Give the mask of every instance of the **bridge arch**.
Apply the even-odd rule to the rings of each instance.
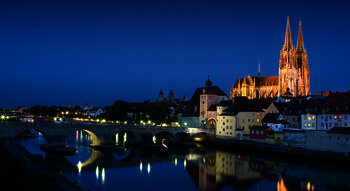
[[[91,131],[84,129],[82,130],[86,132],[92,137],[92,144],[95,145],[100,145],[100,141],[97,135]]]
[[[40,129],[35,128],[31,128],[29,129],[24,129],[16,134],[15,137],[16,138],[29,137],[32,132],[30,131],[35,131],[39,133],[44,137],[46,142],[48,141],[48,136],[46,132]]]
[[[175,138],[175,136],[171,133],[167,131],[161,131],[155,134],[155,140],[152,141],[156,144],[163,144],[163,141],[173,141]]]
[[[136,141],[136,137],[135,133],[129,130],[122,130],[116,133],[116,143],[117,145],[121,145],[134,144]]]

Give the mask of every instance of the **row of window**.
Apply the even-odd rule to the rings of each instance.
[[[226,132],[226,135],[232,135],[232,132]],[[222,134],[220,130],[219,133],[220,134]]]
[[[336,119],[342,120],[343,118],[343,116],[342,115],[336,116],[338,115],[334,115],[333,118]],[[331,114],[330,116],[321,116],[322,121],[324,119],[332,119],[332,118]],[[344,115],[344,119],[347,120],[347,115]]]
[[[215,114],[215,112],[209,112],[209,116],[214,116]]]
[[[304,123],[304,127],[312,127],[310,126],[315,127],[315,123]]]
[[[264,134],[263,131],[264,130],[255,130],[257,131],[253,130],[252,129],[252,134],[260,135],[259,134],[259,132],[261,136],[262,135]]]
[[[334,127],[335,126],[343,127],[341,126],[345,127],[348,127],[348,123],[344,123],[344,125],[341,123],[334,123]],[[332,127],[332,123],[321,123],[321,126],[324,127],[324,126],[327,127]]]

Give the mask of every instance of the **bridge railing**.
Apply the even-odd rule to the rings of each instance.
[[[155,130],[174,131],[180,131],[184,132],[189,130],[190,129],[194,129],[203,130],[211,132],[211,130],[207,129],[191,127],[172,127],[152,126],[139,126],[129,125],[109,124],[95,124],[75,123],[59,123],[61,124],[56,123],[36,122],[31,123],[15,122],[8,122],[4,121],[6,122],[0,122],[0,127],[45,127],[60,128],[64,127],[85,128],[91,128],[91,127],[95,128],[100,127],[104,128],[108,128],[133,129],[151,129]],[[215,133],[215,128],[214,131]]]

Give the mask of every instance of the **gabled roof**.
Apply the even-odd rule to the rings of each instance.
[[[200,94],[203,94],[203,90],[205,90],[205,94],[208,94],[221,96],[225,96],[227,97],[226,93],[221,89],[217,86],[212,86],[208,87],[201,87],[196,89],[192,96],[190,100],[191,102],[197,105],[198,104],[199,106],[200,98]]]
[[[285,109],[286,110],[289,103],[287,102],[273,102],[274,107],[275,106],[279,113],[284,113]]]
[[[242,97],[238,96],[233,99],[232,102],[224,112],[223,116],[224,115],[229,115],[234,116],[238,114],[240,112],[262,112],[269,106],[273,99],[249,99],[246,97]]]
[[[278,113],[267,113],[261,121],[261,123],[276,123],[278,120],[278,118],[280,114]]]

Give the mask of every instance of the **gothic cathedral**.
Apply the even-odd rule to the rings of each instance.
[[[304,45],[301,26],[301,22],[299,22],[299,30],[297,44],[296,49],[293,48],[289,21],[289,17],[287,20],[287,25],[284,45],[280,54],[279,73],[279,96],[288,95],[295,97],[298,96],[306,96],[311,95],[310,88],[309,72],[308,59],[306,51]]]
[[[260,70],[260,63],[258,73],[257,77],[248,75],[249,76],[245,78],[241,78],[237,79],[234,85],[231,89],[230,94],[230,98],[232,99],[237,96],[245,96],[250,99],[259,98],[273,97],[284,96],[294,97],[301,96],[307,96],[311,95],[310,88],[308,57],[304,45],[301,26],[301,21],[299,24],[299,30],[297,44],[296,49],[293,47],[290,28],[289,22],[289,18],[287,18],[287,25],[285,37],[285,41],[280,54],[279,71],[279,76],[275,76],[261,77]]]

